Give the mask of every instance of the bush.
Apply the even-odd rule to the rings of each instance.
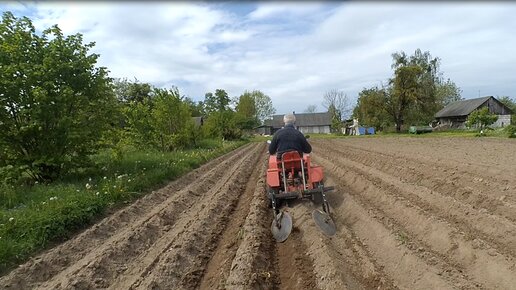
[[[504,130],[507,136],[507,137],[512,138],[516,138],[516,125],[508,125],[510,126],[506,126]]]
[[[78,34],[65,37],[57,26],[43,31],[42,35],[38,35],[31,21],[25,17],[18,19],[9,12],[5,12],[0,25],[0,68],[0,141],[2,154],[6,159],[7,163],[15,167],[26,166],[29,174],[36,180],[53,180],[68,168],[84,163],[87,155],[95,152],[98,147],[97,143],[103,132],[108,126],[115,101],[106,69],[95,67],[99,55],[88,53],[94,44],[83,44],[82,34]]]

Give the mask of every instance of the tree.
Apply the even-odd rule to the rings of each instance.
[[[115,89],[115,93],[119,101],[123,103],[128,103],[132,102],[143,103],[147,101],[153,97],[153,86],[148,83],[140,83],[136,78],[134,82],[131,82],[126,79],[116,79],[114,82]]]
[[[206,111],[208,115],[212,114],[214,112],[220,112],[225,111],[229,109],[230,99],[226,91],[222,89],[217,89],[215,93],[216,94],[214,94],[210,92],[205,94],[205,100],[204,102]]]
[[[307,113],[316,113],[317,111],[317,105],[309,105],[305,110],[304,112]]]
[[[257,126],[259,122],[257,116],[256,108],[256,104],[252,94],[248,92],[243,93],[238,99],[236,106],[236,123],[239,128],[246,130],[250,130]]]
[[[382,88],[377,87],[369,88],[370,89],[365,88],[360,92],[358,97],[357,104],[354,109],[353,113],[353,117],[358,119],[361,124],[368,126],[373,126],[378,130],[382,130],[392,124],[392,122],[389,115],[385,109],[385,101],[387,92]]]
[[[254,100],[255,104],[256,112],[256,116],[260,124],[263,124],[264,120],[271,119],[272,117],[275,113],[276,112],[274,107],[273,106],[271,98],[269,96],[258,90],[253,90],[250,94]]]
[[[401,131],[401,127],[404,123],[404,118],[410,106],[416,102],[418,97],[420,94],[421,87],[419,83],[420,77],[423,72],[420,66],[410,65],[412,66],[401,66],[396,69],[395,76],[391,81],[391,86],[389,93],[385,94],[385,109],[390,115],[394,121],[397,133]]]
[[[192,116],[193,117],[200,117],[205,115],[204,102],[200,101],[196,102],[191,99],[192,98],[186,97],[182,100],[189,106]]]
[[[406,67],[420,67],[420,72],[417,77],[417,92],[412,100],[405,109],[404,118],[403,122],[413,124],[427,124],[433,120],[435,112],[442,108],[437,97],[437,87],[440,83],[442,78],[442,74],[439,70],[440,64],[440,58],[433,58],[428,51],[424,52],[417,48],[413,55],[408,56],[403,52],[392,53],[393,63],[391,67],[395,70],[395,79],[404,75],[396,75],[397,68]]]
[[[516,114],[516,100],[511,98],[508,96],[504,96],[500,97],[497,97],[498,100],[510,109],[513,113],[514,114]]]
[[[44,30],[42,34],[38,35],[30,19],[24,17],[17,19],[9,12],[5,12],[0,25],[0,141],[9,164],[25,168],[32,177],[39,180],[54,180],[65,168],[86,162],[89,155],[98,149],[98,141],[109,126],[115,105],[115,98],[111,81],[105,68],[96,66],[99,55],[90,53],[90,49],[94,47],[94,43],[84,44],[81,33],[65,37],[57,26]]]
[[[347,95],[343,92],[335,89],[331,89],[333,90],[328,91],[324,94],[323,105],[327,110],[330,114],[332,119],[332,126],[331,126],[334,131],[340,131],[342,119],[349,114],[349,103]]]
[[[193,120],[191,120],[191,113],[188,104],[183,101],[176,87],[169,90],[163,89],[155,89],[155,105],[152,114],[153,119],[160,145],[161,151],[170,151],[179,148],[183,148],[189,146],[187,137],[189,135],[187,131],[190,128],[186,125]]]
[[[490,113],[488,108],[484,106],[484,108],[473,111],[468,117],[467,121],[467,125],[470,127],[477,126],[481,129],[482,129],[496,122],[498,118],[499,117],[495,114]]]
[[[441,107],[444,107],[454,102],[459,101],[464,99],[461,97],[462,91],[456,84],[449,79],[448,78],[445,82],[441,82],[437,84],[436,91],[436,98],[439,103],[440,103]]]

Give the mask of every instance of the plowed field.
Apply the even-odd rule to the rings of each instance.
[[[314,206],[308,201],[290,203],[285,209],[293,216],[294,228],[288,240],[280,244],[275,243],[270,233],[272,217],[265,194],[266,143],[249,144],[209,163],[120,210],[68,241],[39,255],[0,278],[0,288],[5,289],[331,289],[516,289],[516,141],[501,139],[417,138],[366,138],[325,139],[312,140],[314,162],[324,167],[327,185],[335,186],[336,190],[327,194],[338,233],[332,238],[325,237],[316,227],[311,217]]]

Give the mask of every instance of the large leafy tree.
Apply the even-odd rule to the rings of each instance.
[[[259,122],[257,116],[256,108],[256,104],[254,99],[251,93],[246,92],[240,96],[237,101],[236,108],[236,122],[238,127],[245,130],[249,130],[254,128]]]
[[[461,95],[462,91],[454,82],[449,79],[445,81],[441,81],[437,84],[436,91],[436,98],[440,107],[446,106],[454,102],[463,100]]]
[[[43,180],[54,179],[68,166],[86,161],[88,155],[96,150],[98,141],[105,129],[109,126],[115,99],[112,87],[105,68],[96,66],[98,55],[89,52],[95,43],[84,44],[81,33],[65,37],[57,25],[47,29],[41,34],[37,34],[31,20],[25,17],[17,18],[7,11],[3,15],[0,28],[0,138],[8,163],[23,168],[36,179]]]
[[[355,116],[359,115],[362,120],[367,119],[370,123],[383,124],[392,123],[396,124],[396,131],[401,131],[402,124],[427,124],[432,121],[436,112],[446,105],[454,101],[461,100],[461,90],[450,79],[444,80],[440,71],[440,59],[432,57],[430,53],[417,49],[413,55],[408,55],[403,52],[392,53],[394,75],[382,89],[383,101],[379,102],[375,90],[364,89],[363,93],[360,97],[354,112]],[[387,112],[390,120],[385,121],[385,112]],[[363,106],[373,106],[377,110],[372,110]],[[365,100],[360,101],[361,97]]]
[[[359,122],[363,125],[369,126],[373,126],[379,130],[382,130],[392,124],[391,118],[385,108],[386,91],[382,88],[376,87],[367,89],[367,87],[360,92],[358,97],[357,104],[354,109],[353,113],[353,117],[358,118]]]
[[[205,99],[204,103],[206,112],[209,115],[213,113],[214,112],[220,112],[225,111],[229,109],[229,105],[231,101],[226,91],[222,89],[216,89],[215,94],[209,92],[205,94]]]
[[[272,101],[270,97],[264,93],[258,90],[253,90],[250,94],[254,100],[255,104],[256,112],[256,117],[260,123],[262,123],[267,119],[271,119],[273,115],[274,115],[276,111],[273,105]]]

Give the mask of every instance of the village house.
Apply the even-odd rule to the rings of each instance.
[[[458,101],[450,104],[435,114],[435,117],[440,126],[448,126],[451,128],[465,128],[465,123],[468,117],[473,111],[487,107],[492,114],[498,115],[498,120],[490,127],[503,127],[511,123],[511,114],[513,113],[509,108],[492,96],[487,96],[485,97]]]
[[[331,127],[331,114],[327,112],[321,113],[295,113],[296,121],[295,125],[298,130],[304,134],[313,134],[311,133],[319,134],[317,133],[329,134]],[[256,130],[257,134],[271,135],[284,126],[283,119],[283,115],[274,115],[271,120],[265,120],[264,125],[257,127]]]

